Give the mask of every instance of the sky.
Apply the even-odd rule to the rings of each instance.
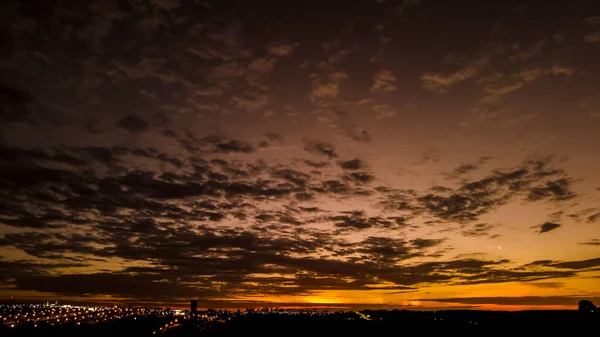
[[[182,304],[198,298],[200,307],[231,308],[254,306],[283,306],[369,308],[575,309],[580,298],[600,302],[600,62],[600,4],[596,1],[503,1],[367,0],[344,3],[317,1],[85,0],[1,2],[0,109],[0,299],[76,302]]]

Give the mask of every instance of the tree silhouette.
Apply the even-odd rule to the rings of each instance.
[[[587,300],[581,300],[578,305],[578,310],[581,312],[586,312],[591,313],[589,312],[594,312],[598,309],[597,308],[591,301]]]

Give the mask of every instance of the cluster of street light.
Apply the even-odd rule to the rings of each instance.
[[[87,324],[97,324],[110,322],[130,317],[144,316],[155,312],[141,308],[136,308],[130,309],[114,306],[107,307],[95,306],[45,305],[23,305],[6,305],[0,306],[0,322],[12,328],[27,324],[36,327],[40,324],[58,325],[71,323],[76,325]]]
[[[48,304],[35,304],[0,305],[0,323],[11,328],[24,327],[35,328],[39,326],[84,325],[91,325],[116,322],[127,318],[135,320],[147,316],[153,316],[157,318],[166,317],[169,321],[160,325],[153,332],[156,336],[191,322],[197,322],[199,330],[203,330],[215,323],[225,323],[236,317],[252,314],[303,315],[320,316],[343,313],[338,311],[320,311],[304,309],[282,309],[278,308],[248,309],[241,311],[216,310],[210,309],[206,311],[191,313],[187,310],[175,310],[158,308],[154,309],[142,308],[127,308],[119,306],[84,306]]]
[[[189,319],[190,317],[189,315],[185,315],[180,318],[175,318],[163,326],[160,327],[158,331],[153,331],[153,334],[162,333],[174,328],[181,326],[183,321]]]

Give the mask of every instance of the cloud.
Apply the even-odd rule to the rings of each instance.
[[[347,170],[358,170],[364,168],[365,165],[363,161],[359,159],[353,159],[355,160],[343,161],[338,162],[339,166]]]
[[[268,46],[267,49],[270,53],[276,56],[286,56],[291,55],[298,45],[298,43],[283,43],[279,44],[273,44]]]
[[[305,143],[304,150],[310,153],[327,156],[329,159],[336,158],[337,154],[334,148],[330,143],[315,141],[306,141]]]
[[[352,129],[347,130],[347,135],[352,139],[360,143],[369,143],[373,140],[370,134],[367,130],[363,129],[356,128],[352,128]]]
[[[472,237],[477,237],[490,236],[490,231],[496,226],[485,223],[480,223],[472,226],[463,226],[462,229],[461,233],[463,236]]]
[[[310,178],[308,174],[293,170],[289,169],[281,169],[272,171],[271,175],[274,177],[281,178],[285,180],[295,184],[299,186],[305,186],[308,182]]]
[[[376,115],[376,119],[383,119],[387,118],[392,117],[397,114],[397,110],[387,103],[383,103],[385,104],[378,104],[373,106],[373,111],[374,111]]]
[[[479,167],[473,164],[469,164],[463,163],[461,165],[454,170],[454,173],[459,175],[469,173],[474,171],[478,169]],[[483,158],[479,161],[479,165],[485,163],[486,160],[487,162],[487,158]]]
[[[390,70],[383,69],[377,72],[373,77],[373,84],[371,87],[370,91],[375,92],[384,92],[389,93],[393,92],[397,90],[396,83],[396,78],[392,74]]]
[[[322,168],[331,166],[332,165],[328,162],[317,162],[309,160],[304,160],[304,161],[307,165],[312,167],[315,168]]]
[[[588,216],[587,218],[587,222],[590,223],[594,223],[600,220],[600,212],[593,214]]]
[[[271,146],[273,144],[283,144],[284,142],[283,138],[280,134],[276,133],[268,132],[269,133],[265,133],[265,140],[261,141],[259,145],[259,147],[264,148]]]
[[[266,107],[269,103],[269,99],[267,95],[262,93],[253,92],[249,92],[242,96],[235,96],[231,98],[237,107],[249,111],[254,111],[262,109]]]
[[[589,241],[585,242],[578,243],[581,245],[599,246],[600,246],[600,240],[598,239],[590,239]]]
[[[584,38],[585,41],[589,43],[596,43],[600,42],[600,32],[591,32],[593,33],[586,34]]]
[[[255,71],[255,72],[268,74],[272,72],[274,68],[276,60],[275,58],[263,57],[259,58],[253,59],[249,66],[250,71]]]
[[[593,27],[596,28],[595,31],[589,33],[584,36],[584,41],[590,43],[596,43],[600,42],[600,17],[596,16],[591,16],[586,18],[585,17],[585,22],[589,27]]]
[[[343,71],[339,71],[324,75],[311,74],[312,84],[312,91],[310,95],[310,100],[313,102],[320,99],[336,98],[340,92],[340,87],[341,81],[348,78],[347,74]]]
[[[600,258],[592,258],[592,259],[573,261],[557,261],[545,260],[535,261],[527,265],[528,267],[535,266],[540,266],[553,268],[560,269],[564,269],[583,270],[593,268],[600,266]]]
[[[540,230],[539,233],[545,233],[556,229],[562,226],[559,224],[547,222],[539,226]]]
[[[431,189],[432,193],[417,195],[413,193],[391,194],[381,204],[384,208],[410,211],[419,214],[426,213],[440,220],[462,223],[468,223],[476,221],[482,216],[516,198],[521,197],[530,202],[549,201],[558,203],[573,199],[577,196],[571,191],[570,184],[571,179],[561,170],[552,168],[550,164],[550,158],[528,160],[519,167],[508,170],[494,170],[488,175],[476,180],[461,179],[460,184],[457,188],[440,187],[435,186]],[[452,180],[456,177],[451,175],[447,178]]]
[[[365,172],[352,172],[345,175],[344,174],[345,179],[349,180],[355,183],[361,184],[365,184],[370,183],[376,178],[373,175]]]
[[[529,193],[527,197],[530,200],[536,201],[534,200],[548,199],[558,201],[563,201],[568,200],[574,198],[574,193],[570,191],[570,186],[571,180],[564,178],[556,180],[552,181],[547,181],[544,185],[532,188]]]
[[[126,130],[133,133],[139,133],[147,131],[150,127],[147,121],[138,116],[134,114],[132,114],[122,118],[118,121],[117,126]]]
[[[329,123],[329,126],[339,128],[342,130],[344,136],[348,137],[351,139],[360,143],[370,143],[372,140],[371,135],[368,131],[354,123],[350,115],[345,111],[337,109],[320,108],[322,109],[317,110],[318,120]]]
[[[420,76],[421,81],[424,88],[441,93],[447,92],[450,87],[454,85],[476,76],[480,73],[482,67],[486,66],[489,61],[485,56],[480,59],[475,60],[470,64],[462,67],[453,72],[447,73],[426,72]]]
[[[357,50],[354,48],[339,48],[341,49],[333,50],[331,51],[329,56],[327,59],[327,63],[331,64],[329,65],[334,65],[340,62],[344,59],[349,55],[355,52]]]
[[[458,57],[451,54],[445,56],[443,60],[446,66],[453,67],[454,71],[444,72],[427,72],[421,75],[421,80],[424,88],[430,90],[442,93],[448,92],[450,88],[470,79],[483,90],[484,96],[473,110],[473,115],[468,117],[464,125],[469,125],[475,122],[495,118],[500,115],[502,106],[506,96],[541,78],[548,76],[572,76],[577,72],[577,68],[556,57],[545,57],[552,51],[554,46],[549,39],[541,39],[529,45],[512,45],[512,47],[502,43],[489,43],[483,46],[482,50],[477,56],[470,58]],[[507,66],[502,64],[507,58],[511,61]],[[501,71],[497,70],[499,65],[505,68]]]
[[[374,56],[369,59],[370,63],[379,63],[383,61],[383,55],[387,46],[387,45],[391,40],[391,38],[387,37],[380,37],[378,38],[379,42],[379,48],[377,52]],[[380,30],[384,27],[380,25],[376,25],[376,30]]]

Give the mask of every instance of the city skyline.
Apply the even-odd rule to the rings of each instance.
[[[600,7],[596,1],[501,1],[365,0],[342,6],[324,2],[157,0],[69,2],[40,0],[35,7],[16,0],[1,4],[3,41],[0,66],[0,301],[11,297],[33,302],[59,299],[79,303],[152,303],[188,307],[195,298],[199,308],[291,307],[415,309],[572,309],[582,299],[600,302],[600,110]]]

